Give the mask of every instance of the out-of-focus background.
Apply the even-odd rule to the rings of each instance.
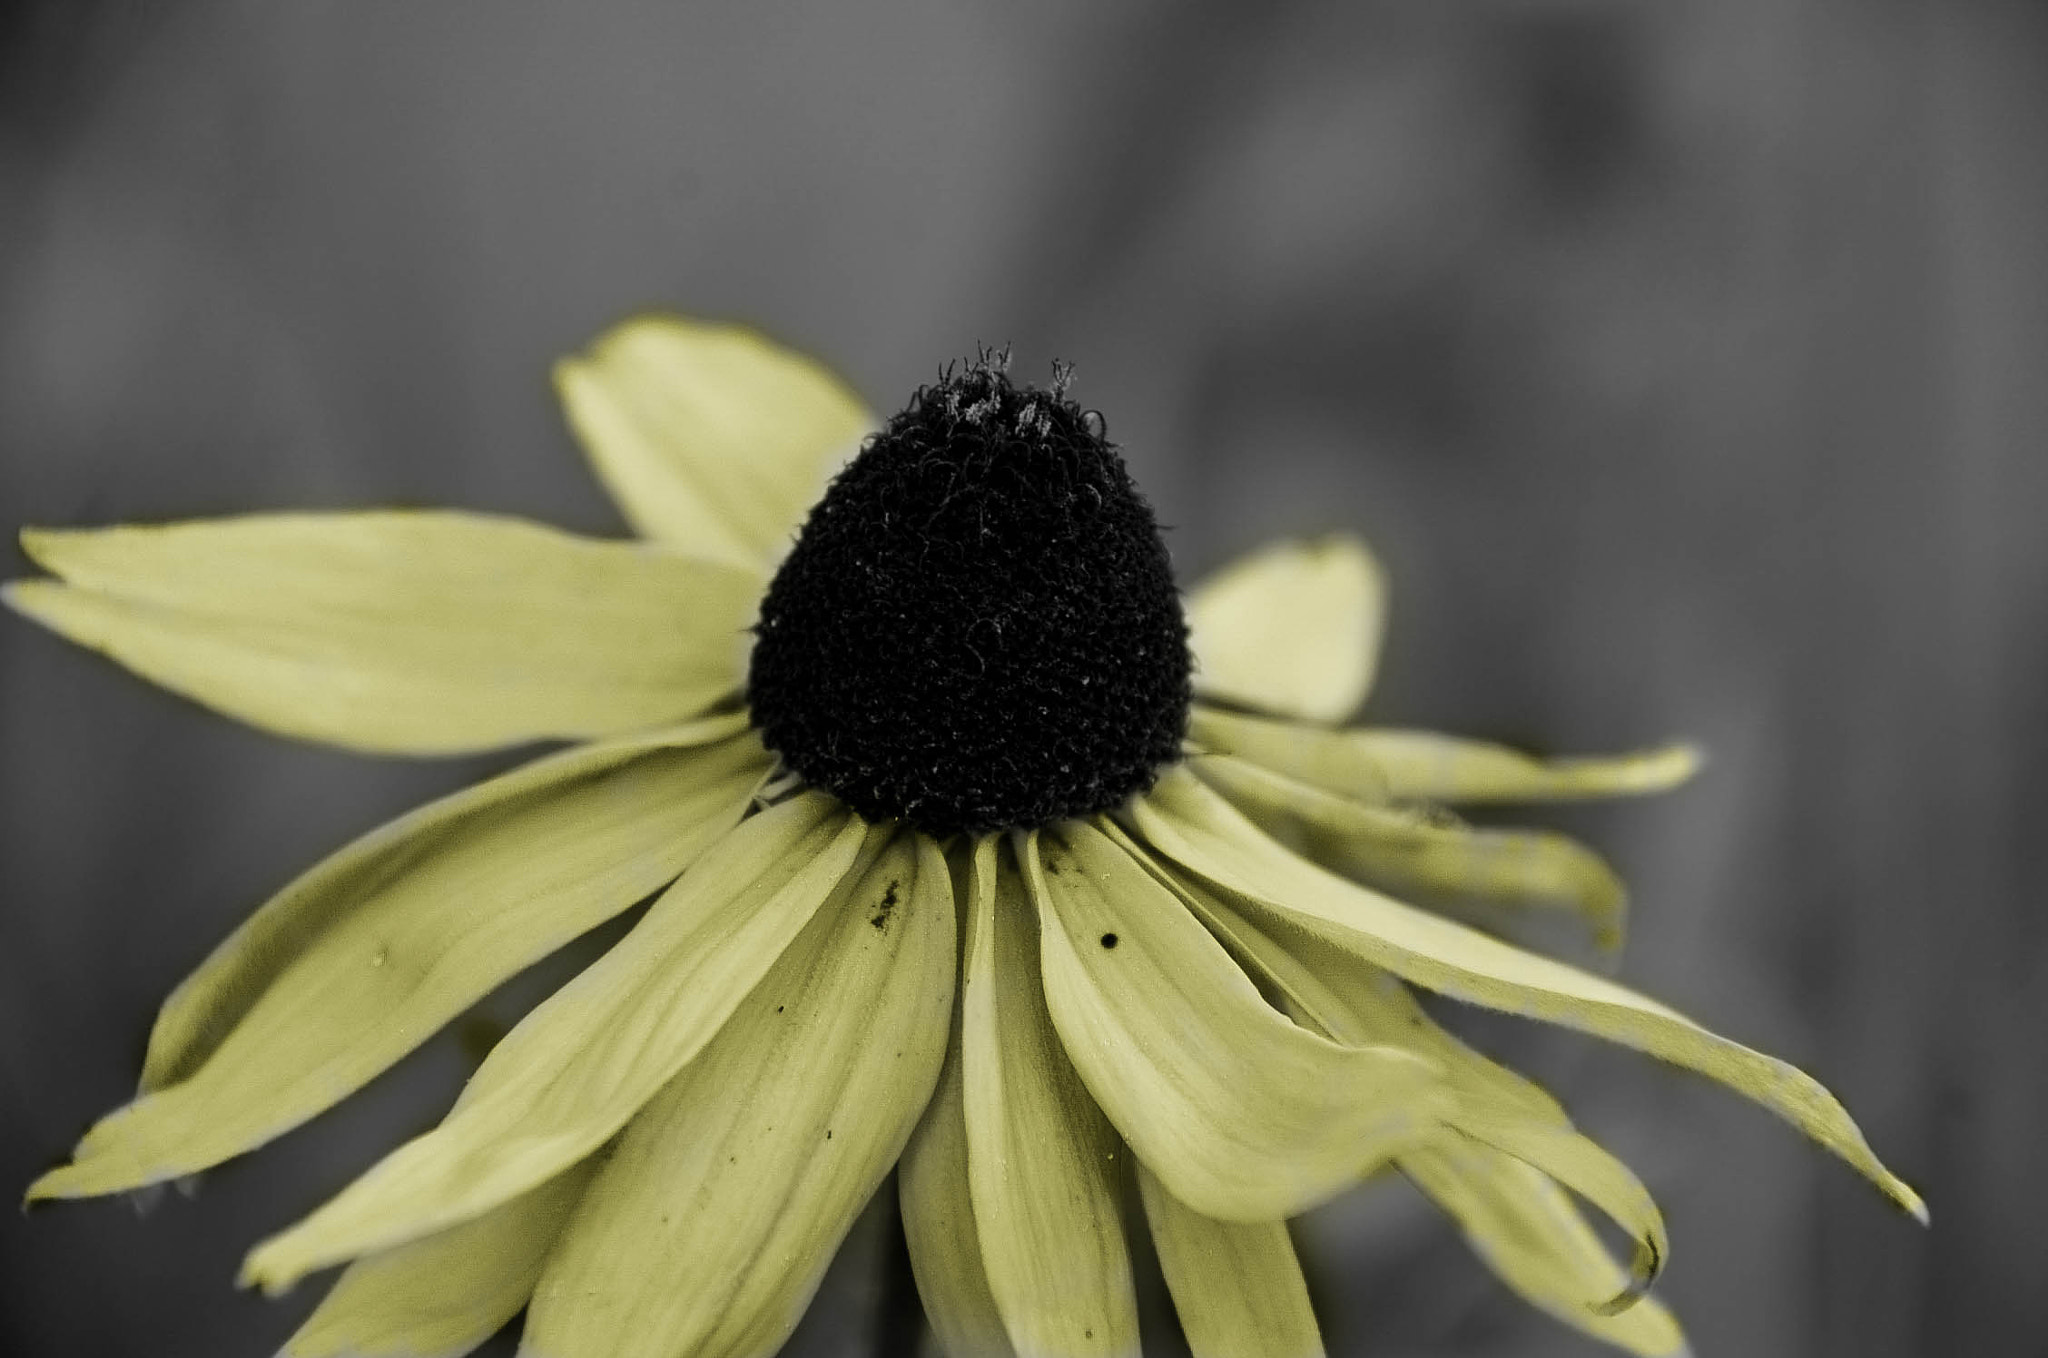
[[[1376,541],[1397,582],[1390,651],[1370,716],[1576,751],[1692,735],[1713,753],[1707,774],[1673,797],[1563,819],[1610,851],[1637,888],[1626,979],[1828,1081],[1935,1212],[1925,1233],[1784,1124],[1705,1083],[1572,1035],[1486,1028],[1643,1174],[1669,1214],[1676,1254],[1663,1289],[1704,1356],[2042,1353],[2048,948],[2040,895],[2048,718],[2048,8],[1989,0],[1496,0],[1492,3],[726,3],[154,4],[47,0],[0,8],[0,522],[70,525],[291,507],[461,504],[620,532],[554,412],[546,365],[622,314],[654,304],[749,320],[826,358],[887,410],[947,358],[1009,340],[1026,376],[1066,357],[1158,506],[1189,578],[1271,535],[1356,526]],[[0,1190],[11,1194],[129,1091],[160,998],[245,911],[327,848],[503,760],[407,765],[294,746],[232,727],[12,618],[0,620]],[[438,1115],[466,1064],[459,1034],[442,1038],[337,1112],[140,1214],[121,1201],[0,1214],[0,1350],[13,1355],[270,1353],[321,1288],[271,1303],[230,1287],[240,1253]],[[1563,1355],[1599,1350],[1507,1296],[1413,1191],[1377,1184],[1303,1223],[1333,1355]],[[871,1214],[828,1281],[795,1352],[865,1354],[890,1325],[876,1282],[888,1232]]]

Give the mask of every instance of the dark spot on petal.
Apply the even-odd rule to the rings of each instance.
[[[1103,949],[1113,949],[1118,945],[1119,937],[1115,932],[1107,932],[1101,935],[1100,942]]]

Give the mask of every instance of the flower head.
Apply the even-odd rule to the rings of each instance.
[[[1190,661],[1180,600],[1157,525],[1100,425],[1057,391],[1014,386],[1001,356],[986,357],[919,392],[830,484],[762,598],[746,698],[763,741],[795,772],[871,819],[903,818],[931,835],[1029,828],[1113,810],[1179,757],[1188,719]]]
[[[950,371],[882,425],[817,365],[735,328],[651,316],[625,324],[557,373],[572,423],[645,543],[597,542],[510,520],[445,512],[273,516],[22,536],[52,577],[5,587],[18,611],[220,711],[286,734],[370,750],[428,755],[562,738],[576,743],[407,815],[338,851],[263,905],[165,1002],[134,1101],[104,1118],[30,1197],[106,1195],[192,1174],[260,1145],[344,1098],[515,972],[636,901],[654,901],[624,938],[498,1042],[443,1120],[249,1256],[245,1277],[272,1289],[347,1264],[289,1353],[463,1353],[526,1307],[526,1348],[543,1355],[768,1354],[788,1335],[855,1214],[896,1166],[904,1224],[926,1313],[952,1354],[1125,1355],[1138,1348],[1127,1203],[1141,1213],[1195,1353],[1301,1355],[1321,1347],[1285,1219],[1390,1166],[1443,1205],[1509,1286],[1568,1321],[1641,1354],[1679,1351],[1676,1322],[1644,1292],[1669,1250],[1649,1194],[1547,1095],[1439,1028],[1410,987],[1583,1029],[1706,1073],[1781,1113],[1918,1215],[1920,1200],[1877,1161],[1837,1102],[1809,1078],[1626,989],[1428,909],[1445,898],[1562,907],[1614,938],[1623,894],[1598,857],[1555,834],[1466,828],[1445,806],[1651,792],[1688,775],[1688,750],[1552,763],[1448,736],[1347,725],[1374,673],[1385,586],[1368,552],[1348,538],[1282,546],[1237,565],[1181,603],[1156,527],[1097,418],[988,357]],[[1587,1202],[1638,1242],[1624,1269],[1580,1214]]]

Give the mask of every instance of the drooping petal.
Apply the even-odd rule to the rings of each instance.
[[[951,883],[944,857],[926,836],[899,836],[834,907],[815,917],[707,1048],[635,1117],[576,1212],[536,1290],[524,1341],[532,1353],[593,1355],[688,1354],[695,1358],[746,1358],[774,1353],[795,1325],[852,1220],[893,1166],[934,1087],[945,1050],[956,960]]]
[[[923,1309],[945,1353],[954,1358],[1016,1358],[988,1283],[975,1219],[969,1179],[961,1034],[957,995],[945,1063],[930,1102],[906,1146],[899,1170],[899,1197],[907,1246]]]
[[[738,716],[556,755],[438,801],[365,836],[303,875],[242,925],[167,1001],[152,1036],[139,1099],[102,1120],[81,1142],[72,1164],[47,1174],[30,1189],[30,1197],[99,1195],[189,1174],[267,1141],[345,1098],[515,972],[661,887],[738,821],[768,759]]]
[[[1647,1358],[1665,1358],[1686,1352],[1684,1337],[1671,1313],[1654,1298],[1641,1298],[1623,1311],[1601,1315],[1586,1300],[1624,1290],[1629,1280],[1569,1197],[1541,1171],[1509,1155],[1473,1141],[1446,1143],[1403,1156],[1400,1167],[1422,1190],[1458,1221],[1473,1249],[1506,1284],[1532,1304],[1591,1335]]]
[[[1042,832],[1024,854],[1027,877],[1038,908],[1046,1003],[1069,1057],[1092,1093],[1137,1155],[1181,1200],[1207,1216],[1240,1221],[1278,1220],[1314,1205],[1355,1181],[1362,1167],[1427,1134],[1443,1102],[1432,1065],[1396,1046],[1344,1046],[1297,1026],[1266,1003],[1247,976],[1177,898],[1108,839],[1085,823],[1069,822]]]
[[[1624,884],[1600,856],[1566,836],[1549,831],[1480,829],[1429,817],[1403,808],[1354,801],[1293,780],[1245,760],[1227,756],[1203,756],[1188,766],[1270,835],[1313,860],[1365,884],[1405,898],[1561,909],[1586,921],[1600,947],[1611,951],[1620,945],[1627,901]]]
[[[1576,800],[1645,794],[1666,791],[1685,782],[1700,766],[1697,747],[1675,744],[1613,756],[1539,759],[1499,745],[1425,731],[1370,727],[1335,730],[1197,705],[1190,715],[1190,737],[1203,751],[1237,756],[1287,776],[1350,798],[1374,802],[1389,800],[1458,804]]]
[[[611,1136],[711,1039],[828,897],[840,897],[870,834],[866,825],[824,794],[804,793],[743,823],[700,858],[617,946],[533,1011],[495,1046],[440,1127],[398,1148],[313,1215],[255,1248],[244,1267],[244,1278],[275,1290],[317,1268],[417,1238],[475,1217],[582,1158]]]
[[[963,1076],[970,1190],[987,1280],[1015,1350],[1029,1358],[1135,1358],[1139,1350],[1136,1303],[1120,1208],[1123,1147],[1067,1058],[1049,1015],[1040,976],[1032,904],[1016,862],[998,862],[998,843],[986,838],[975,848],[963,978]]]
[[[27,554],[63,580],[16,581],[5,587],[5,602],[60,633],[187,697],[270,731],[367,751],[424,754],[477,750],[550,737],[596,737],[689,718],[736,689],[759,582],[743,571],[640,544],[583,539],[519,520],[450,512],[375,512],[354,514],[277,514],[165,525],[22,533]]]
[[[1290,993],[1307,972],[1318,1006],[1335,1001],[1338,1034],[1353,1041],[1409,1041],[1439,1063],[1455,1095],[1443,1119],[1449,1131],[1431,1144],[1460,1148],[1472,1141],[1520,1160],[1559,1185],[1569,1188],[1606,1213],[1635,1242],[1629,1277],[1618,1286],[1577,1298],[1578,1304],[1610,1315],[1634,1305],[1656,1280],[1671,1252],[1661,1211],[1643,1185],[1623,1163],[1574,1128],[1564,1109],[1540,1087],[1477,1052],[1434,1022],[1403,983],[1385,971],[1330,948],[1317,948],[1313,939],[1298,939],[1291,954]]]
[[[1561,1106],[1537,1085],[1480,1055],[1434,1022],[1398,978],[1278,919],[1267,921],[1268,929],[1257,928],[1238,910],[1197,881],[1169,877],[1170,884],[1240,963],[1275,989],[1290,1012],[1301,1021],[1337,1041],[1361,1045],[1392,1044],[1407,1046],[1436,1065],[1457,1098],[1441,1117],[1454,1123],[1462,1108],[1475,1102],[1488,1108],[1510,1109],[1539,1122],[1567,1127],[1570,1121]],[[1275,941],[1286,929],[1286,944]]]
[[[601,1156],[593,1156],[475,1219],[350,1264],[318,1307],[285,1345],[280,1358],[455,1358],[482,1344],[527,1304],[549,1253],[581,1197]]]
[[[1596,1206],[1626,1231],[1634,1243],[1628,1282],[1614,1291],[1574,1298],[1581,1305],[1601,1315],[1615,1315],[1637,1304],[1653,1285],[1669,1256],[1668,1237],[1660,1211],[1644,1186],[1625,1165],[1589,1138],[1566,1126],[1558,1126],[1510,1112],[1468,1102],[1453,1119],[1459,1135],[1517,1159]],[[1448,1144],[1453,1138],[1440,1138],[1436,1145]]]
[[[1374,679],[1385,621],[1386,585],[1383,571],[1362,540],[1339,534],[1314,542],[1283,542],[1238,560],[1195,589],[1186,602],[1197,693],[1322,723],[1345,720],[1362,704]]]
[[[1432,1145],[1479,1143],[1517,1158],[1606,1211],[1636,1244],[1630,1277],[1603,1291],[1577,1297],[1577,1304],[1612,1314],[1636,1303],[1653,1282],[1670,1254],[1664,1221],[1649,1193],[1624,1165],[1574,1128],[1562,1107],[1539,1087],[1474,1051],[1431,1019],[1399,979],[1277,919],[1272,933],[1257,928],[1224,901],[1192,882],[1175,887],[1226,946],[1272,985],[1304,1021],[1344,1043],[1405,1045],[1439,1065],[1450,1094],[1439,1114],[1444,1128],[1429,1139]],[[1399,1151],[1401,1164],[1415,1148]]]
[[[608,488],[638,533],[689,552],[763,572],[786,551],[791,537],[837,465],[876,423],[859,399],[824,367],[741,326],[650,314],[624,322],[599,339],[587,356],[565,358],[556,368],[556,382],[570,422]]]
[[[1346,881],[1313,865],[1271,840],[1183,768],[1165,773],[1152,793],[1132,803],[1132,821],[1145,842],[1178,864],[1268,913],[1425,988],[1471,1002],[1569,1026],[1633,1046],[1698,1071],[1768,1106],[1860,1171],[1910,1213],[1924,1220],[1925,1208],[1917,1194],[1880,1164],[1842,1106],[1822,1086],[1795,1068],[1713,1034],[1668,1008],[1612,982],[1529,952]]]
[[[1202,1215],[1176,1198],[1142,1163],[1138,1178],[1152,1238],[1193,1358],[1320,1358],[1324,1351],[1299,1262],[1284,1221],[1229,1222]]]

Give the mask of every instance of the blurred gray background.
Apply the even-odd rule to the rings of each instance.
[[[1390,654],[1371,715],[1567,751],[1688,735],[1712,750],[1707,775],[1669,799],[1561,818],[1611,851],[1637,888],[1627,979],[1827,1080],[1935,1212],[1925,1233],[1777,1120],[1704,1083],[1571,1035],[1485,1029],[1639,1169],[1668,1211],[1676,1257],[1663,1289],[1705,1356],[2048,1353],[2044,1058],[2048,953],[2040,896],[2048,655],[2039,621],[2048,581],[2048,6],[1978,0],[1549,0],[1383,3],[184,3],[44,2],[0,8],[0,522],[66,525],[289,507],[467,504],[608,534],[622,526],[580,464],[543,380],[549,359],[647,304],[749,320],[828,359],[883,409],[977,342],[1014,342],[1024,374],[1068,358],[1154,499],[1189,578],[1271,535],[1356,526],[1377,542],[1397,582]],[[11,1194],[131,1088],[149,1018],[166,990],[249,908],[319,854],[391,814],[507,760],[403,765],[296,747],[232,727],[7,617],[0,626],[0,1183]],[[270,1353],[321,1288],[273,1304],[230,1287],[240,1253],[439,1114],[466,1064],[457,1032],[333,1114],[139,1216],[121,1201],[0,1214],[0,1351],[18,1355]],[[1565,1355],[1602,1351],[1509,1298],[1419,1197],[1395,1183],[1352,1195],[1304,1224],[1333,1355]],[[901,1342],[887,1222],[870,1214],[797,1338],[803,1354],[860,1354]]]

